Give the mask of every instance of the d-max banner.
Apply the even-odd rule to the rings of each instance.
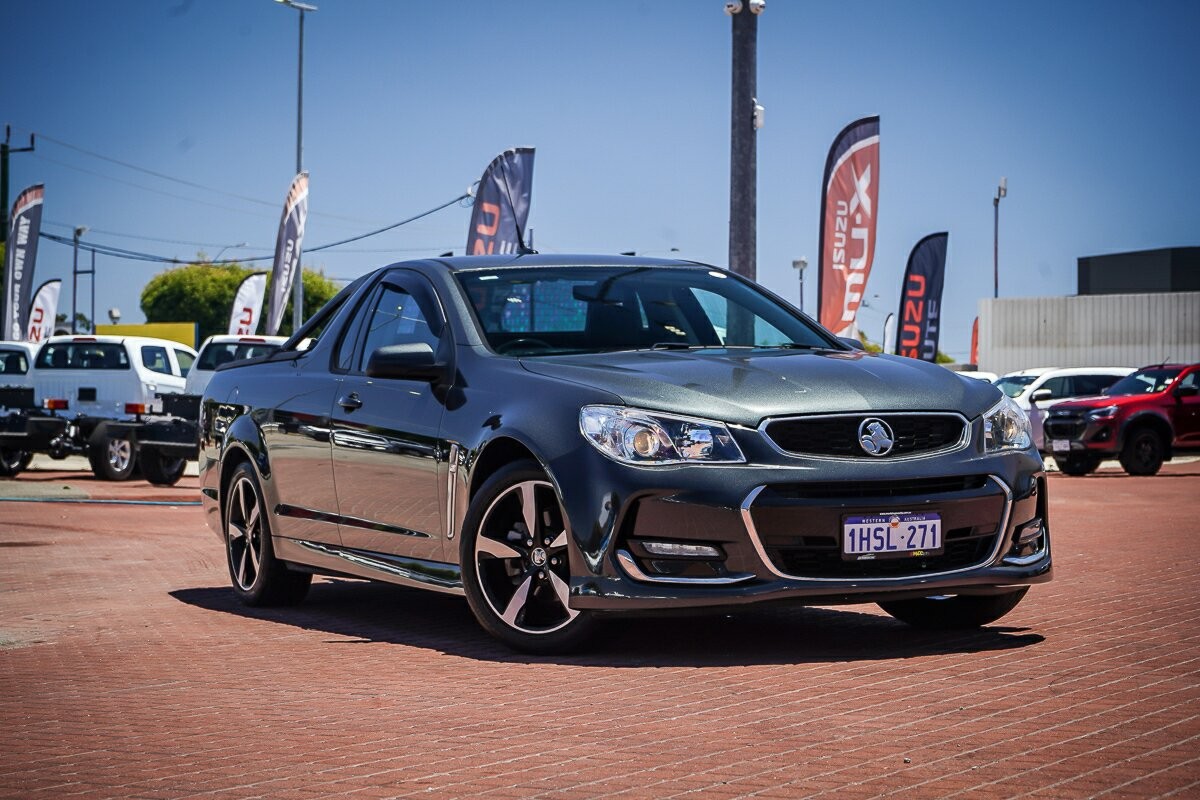
[[[0,318],[0,339],[23,341],[31,294],[34,270],[36,259],[44,194],[44,185],[36,184],[19,193],[11,211],[5,258],[3,312]]]
[[[932,362],[936,359],[940,329],[940,308],[943,286],[948,240],[948,233],[942,232],[929,235],[920,240],[913,249],[908,260],[903,282],[899,314],[899,332],[896,354]]]
[[[34,343],[42,342],[53,334],[57,312],[57,307],[60,294],[62,281],[55,279],[43,283],[34,295],[26,330],[25,340]]]
[[[267,273],[261,272],[248,275],[239,286],[231,310],[228,335],[252,335],[257,331],[265,292]]]
[[[875,247],[879,173],[879,116],[873,116],[851,123],[835,139],[827,157],[822,188],[818,282],[818,318],[822,325],[838,335],[849,336],[854,334],[856,317],[871,269]]]
[[[277,238],[271,280],[271,295],[268,310],[266,335],[277,335],[288,300],[291,295],[293,281],[300,267],[301,245],[307,216],[308,172],[301,172],[294,179],[289,190]]]
[[[534,157],[534,147],[508,149],[492,161],[483,174],[475,197],[466,247],[466,254],[517,253],[523,241],[530,204]]]

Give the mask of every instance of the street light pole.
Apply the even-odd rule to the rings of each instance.
[[[72,301],[72,312],[70,324],[72,334],[77,333],[77,302],[78,270],[78,256],[79,242],[82,235],[88,230],[88,226],[76,226],[73,232],[73,278]]]
[[[1007,191],[1007,181],[1006,177],[1001,177],[996,194],[993,200],[994,212],[994,298],[998,298],[998,211],[1001,198],[1006,197]]]
[[[239,249],[247,246],[249,242],[242,242],[225,246],[218,251],[217,256],[207,262],[211,264],[220,262],[221,255],[228,249]]]
[[[275,0],[280,4],[296,9],[299,14],[297,93],[296,175],[303,171],[302,159],[303,141],[302,127],[303,119],[303,67],[304,45],[304,23],[306,13],[319,10],[316,6],[294,0]],[[304,295],[302,277],[303,271],[298,252],[296,263],[299,274],[293,277],[293,332],[300,328],[303,320],[303,305]]]
[[[802,313],[804,310],[804,272],[808,265],[807,259],[803,257],[792,262],[792,266],[797,272],[799,283],[799,308]]]

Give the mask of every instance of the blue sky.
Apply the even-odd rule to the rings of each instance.
[[[832,138],[848,121],[873,113],[882,115],[878,246],[860,324],[878,340],[886,312],[895,310],[907,253],[919,238],[936,230],[950,231],[941,347],[965,360],[978,301],[992,292],[992,198],[999,176],[1008,176],[1010,194],[1001,205],[1001,296],[1074,294],[1079,255],[1200,243],[1200,160],[1197,156],[1200,3],[809,2],[770,0],[759,26],[758,100],[766,107],[766,126],[758,134],[758,274],[760,282],[792,299],[798,294],[792,259],[816,260],[821,169]],[[542,252],[666,252],[723,265],[727,259],[730,23],[719,0],[572,2],[407,2],[322,0],[306,22],[304,166],[312,173],[307,246],[325,243],[401,219],[456,197],[505,147],[537,147],[530,227]],[[32,131],[108,157],[265,204],[172,183],[42,140],[34,154],[13,154],[11,192],[38,181],[47,185],[43,230],[67,236],[73,225],[89,225],[91,241],[183,258],[245,241],[225,257],[269,254],[295,160],[296,13],[268,0],[6,3],[0,107],[19,147]],[[418,223],[304,260],[334,276],[352,278],[380,264],[464,247],[469,209],[454,206]],[[96,310],[118,305],[125,321],[140,322],[139,290],[162,266],[99,256]],[[66,278],[60,309],[70,305],[70,248],[43,241],[35,279]],[[808,273],[805,309],[815,313],[815,272]]]

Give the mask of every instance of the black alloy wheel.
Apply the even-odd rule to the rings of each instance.
[[[291,605],[300,602],[306,595],[311,583],[312,574],[291,570],[274,556],[268,512],[253,468],[246,462],[236,468],[226,491],[224,521],[227,561],[235,593],[244,604],[252,606]]]
[[[22,472],[28,465],[32,457],[31,452],[9,448],[0,448],[0,477],[14,477]]]
[[[1006,615],[1016,607],[1028,591],[1028,586],[1001,594],[943,596],[880,602],[879,606],[891,616],[911,626],[923,629],[944,630],[977,628],[992,623]]]
[[[469,605],[480,624],[489,633],[514,649],[538,653],[561,652],[577,646],[591,633],[594,622],[590,613],[569,607],[569,564],[565,518],[555,490],[537,464],[525,461],[506,465],[484,483],[472,500],[464,522],[461,549],[464,587]]]
[[[1101,463],[1101,457],[1085,454],[1072,454],[1067,456],[1055,456],[1055,462],[1062,473],[1069,476],[1083,476],[1096,471]]]
[[[141,449],[138,458],[143,477],[150,483],[155,485],[170,486],[178,482],[182,476],[186,467],[186,460],[182,458],[171,457],[155,449]]]
[[[1151,428],[1141,428],[1130,433],[1120,454],[1120,463],[1128,474],[1138,476],[1153,476],[1160,470],[1165,458],[1165,446],[1161,436]]]
[[[125,481],[132,477],[136,464],[136,454],[131,440],[125,439],[102,437],[89,447],[88,457],[92,471],[97,478],[113,481]]]

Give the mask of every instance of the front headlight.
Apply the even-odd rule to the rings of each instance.
[[[595,405],[583,407],[580,412],[580,431],[590,443],[607,456],[622,463],[638,465],[661,465],[685,463],[744,463],[744,457],[726,426],[718,422],[614,406]]]
[[[1030,422],[1026,414],[1011,398],[1004,396],[1001,401],[984,415],[984,429],[985,451],[990,453],[1011,450],[1022,450],[1030,447],[1032,439]]]
[[[1116,416],[1119,409],[1117,405],[1111,405],[1106,407],[1101,408],[1090,411],[1086,414],[1087,418],[1098,421],[1105,421],[1113,419]]]

